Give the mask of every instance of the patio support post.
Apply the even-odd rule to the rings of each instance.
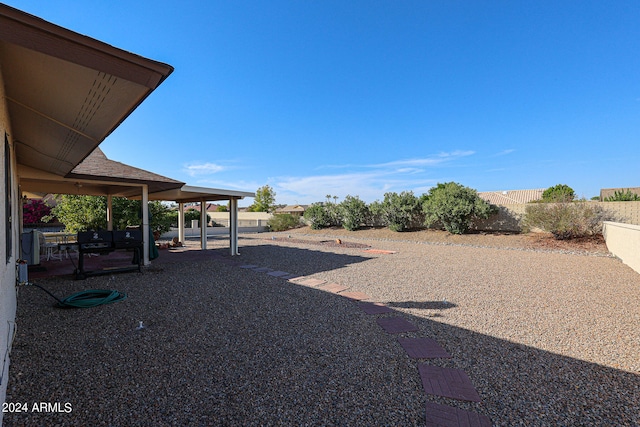
[[[184,246],[185,242],[185,228],[184,207],[184,203],[180,202],[178,205],[179,212],[178,217],[178,239]]]
[[[200,219],[201,225],[200,230],[201,228],[201,249],[206,251],[207,247],[207,222],[206,201],[203,199],[201,199],[200,204],[201,217]]]
[[[234,198],[230,198],[230,219],[229,223],[230,231],[230,244],[231,256],[239,255],[238,248],[238,199]]]
[[[148,193],[148,185],[142,185],[142,224],[143,246],[143,264],[146,266],[150,265],[149,252],[149,244],[150,240],[149,231],[149,225],[148,204],[149,200]]]
[[[112,232],[113,228],[113,216],[112,195],[108,194],[110,195],[107,195],[107,207],[106,211],[107,219],[107,230]]]

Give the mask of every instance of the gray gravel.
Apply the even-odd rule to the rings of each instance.
[[[5,413],[4,426],[40,425],[146,426],[273,425],[408,426],[425,424],[424,406],[428,400],[486,414],[497,425],[623,425],[640,426],[640,276],[615,258],[555,253],[393,241],[370,241],[372,247],[398,251],[391,255],[365,253],[361,248],[328,247],[316,244],[322,236],[307,236],[309,244],[270,239],[267,234],[243,236],[237,261],[346,285],[396,309],[401,316],[417,325],[420,331],[400,335],[435,338],[453,357],[427,363],[466,370],[483,400],[477,404],[424,395],[417,370],[417,361],[408,358],[394,336],[384,332],[375,322],[377,316],[364,314],[356,304],[340,296],[229,264],[227,241],[210,241],[212,259],[182,263],[156,262],[142,274],[134,273],[90,278],[86,280],[50,279],[37,282],[61,297],[83,289],[112,288],[129,294],[126,301],[91,309],[64,310],[51,307],[53,300],[36,287],[20,288],[16,339],[12,350],[7,402],[32,404],[39,402],[71,403],[71,413]]]

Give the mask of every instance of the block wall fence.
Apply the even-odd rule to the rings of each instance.
[[[519,219],[524,215],[527,204],[515,204],[509,205],[498,206],[499,212],[486,220],[480,220],[475,222],[472,228],[479,231],[496,231],[513,232],[520,231]],[[640,201],[616,202],[604,202],[588,201],[584,203],[591,203],[599,205],[614,214],[616,218],[616,222],[635,225],[640,225]]]

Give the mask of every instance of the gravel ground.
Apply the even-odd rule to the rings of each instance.
[[[241,236],[239,258],[230,258],[225,240],[210,241],[211,258],[185,262],[156,262],[142,273],[94,277],[75,282],[65,278],[41,280],[37,282],[61,297],[83,289],[108,288],[128,293],[126,301],[91,309],[67,310],[52,308],[52,299],[34,286],[20,288],[16,338],[12,350],[7,402],[28,404],[28,413],[4,413],[4,425],[180,426],[187,425],[277,425],[408,426],[425,424],[424,403],[431,401],[483,413],[499,426],[640,425],[640,275],[603,251],[601,245],[557,248],[533,243],[527,236],[474,235],[468,238],[386,234],[379,231],[354,234],[335,229],[319,233],[302,230]],[[411,361],[395,339],[376,324],[376,315],[367,315],[346,298],[233,265],[233,260],[342,284],[390,306],[420,329],[400,336],[433,337],[452,355],[452,359]],[[424,394],[417,370],[417,362],[466,370],[483,401],[478,404],[428,396]],[[71,412],[34,413],[32,405],[41,402],[71,404]],[[366,253],[365,246],[398,252],[391,254]]]

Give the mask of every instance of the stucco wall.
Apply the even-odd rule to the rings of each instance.
[[[640,273],[640,226],[636,225],[612,222],[604,222],[603,232],[608,249],[612,253],[637,272]]]
[[[10,146],[12,146],[9,118],[4,90],[4,82],[0,64],[0,139],[1,143],[0,156],[0,163],[2,171],[0,175],[0,402],[5,402],[8,377],[10,355],[9,351],[12,339],[16,329],[15,321],[16,305],[16,272],[15,267],[19,246],[19,202],[15,160],[15,156],[11,147],[12,178],[12,194],[7,196],[5,189],[5,160],[4,139],[7,134]],[[6,244],[7,238],[5,227],[7,219],[7,212],[5,212],[5,199],[10,196],[12,201],[12,253],[7,261]],[[2,412],[0,412],[0,425],[2,425]]]
[[[519,219],[524,215],[527,204],[515,204],[509,205],[498,206],[499,212],[486,220],[480,220],[475,222],[472,228],[481,231],[506,231],[513,232],[520,231]],[[589,201],[585,203],[593,203],[601,206],[615,215],[616,221],[628,224],[640,225],[640,201],[616,202],[601,202]]]

